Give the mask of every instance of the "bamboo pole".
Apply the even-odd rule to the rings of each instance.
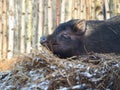
[[[17,34],[18,36],[17,43],[18,44],[17,47],[18,48],[17,51],[18,49],[20,54],[21,41],[21,17],[22,17],[21,13],[23,12],[21,10],[22,6],[21,8],[22,4],[21,0],[16,0],[18,1],[17,4],[17,17],[16,15],[17,19],[17,27],[16,31],[18,31]]]
[[[17,49],[18,43],[17,45],[18,37],[17,33],[18,31],[18,21],[17,23],[18,19],[18,13],[17,12],[18,10],[17,5],[18,7],[17,3],[18,5],[17,0],[15,0],[14,3],[14,9],[15,7],[14,11],[14,15],[15,19],[14,17],[15,25],[14,29],[15,27],[14,34],[14,49],[13,54],[17,54],[14,52],[18,51]]]
[[[86,11],[85,9],[86,5],[85,0],[81,0],[81,19],[86,19],[85,15],[86,16],[85,10]]]
[[[3,15],[2,13],[3,19],[3,34],[2,45],[4,42],[3,49],[3,58],[7,58],[8,48],[8,36],[7,31],[8,33],[7,26],[7,1],[9,0],[3,0]]]
[[[91,0],[91,18],[94,19],[95,19],[95,0]]]
[[[44,17],[44,23],[43,28],[44,26],[43,35],[49,34],[48,33],[48,11],[47,4],[47,0],[43,0],[45,1],[43,2],[44,4],[44,8],[43,6],[44,10],[43,9]]]
[[[52,0],[48,0],[48,18],[49,16],[48,21],[48,33],[51,34],[53,30],[53,21],[52,23],[53,18],[52,15],[53,17],[52,12]]]
[[[20,46],[21,48],[20,43],[21,45],[20,41],[21,43],[20,37],[21,29],[20,31],[21,25],[20,21],[21,23],[21,5],[22,5],[20,0],[15,0],[14,4],[15,10],[14,8],[15,16],[14,14],[15,20],[15,25],[14,38],[14,50],[13,54],[16,55],[18,55],[20,52]]]
[[[89,20],[90,18],[90,2],[89,1],[91,0],[86,0],[86,19]]]
[[[28,6],[28,19],[27,32],[27,49],[26,47],[27,53],[30,53],[32,49],[32,0],[27,0]]]
[[[77,6],[78,0],[74,0],[74,9],[73,10],[74,14],[74,18],[77,19],[78,15],[78,4]]]
[[[80,17],[81,13],[81,9],[80,4],[81,4],[81,0],[78,0],[78,19],[82,18]]]
[[[60,9],[61,5],[59,4],[61,4],[60,0],[56,0],[56,25],[58,26],[60,22]]]
[[[62,6],[61,10],[61,14],[60,23],[63,23],[65,20],[65,8],[66,0],[62,0],[61,3],[61,8]],[[68,0],[71,1],[73,0]]]
[[[83,0],[80,0],[80,19],[83,19],[83,7],[82,6]]]
[[[39,0],[39,26],[38,24],[39,32],[40,33],[39,36],[42,36],[43,32],[42,33],[43,29],[43,22],[44,24],[43,17],[43,0]]]
[[[3,52],[2,48],[3,46],[2,39],[3,34],[2,25],[2,8],[3,2],[2,1],[4,0],[0,0],[0,58],[2,58],[2,50]]]
[[[8,42],[9,40],[8,48],[9,52],[8,53],[8,59],[12,58],[13,57],[13,53],[14,45],[13,47],[14,43],[14,29],[15,31],[14,24],[14,0],[10,0],[9,3],[9,33]]]
[[[110,9],[109,4],[110,6],[110,0],[105,0],[105,4],[106,12],[106,19],[109,19],[110,17]]]
[[[38,13],[37,15],[38,7],[38,1],[37,1],[33,3],[33,21],[32,19],[33,23],[32,35],[33,33],[32,38],[32,47],[36,49],[37,49],[38,35],[38,23],[37,25],[38,21]]]
[[[70,1],[66,3],[68,3],[68,8],[65,10],[68,10],[67,14],[68,12],[66,19],[66,20],[70,20],[73,16],[72,17],[73,13],[73,8],[72,7],[73,3],[72,5],[73,1],[74,0],[68,0]],[[75,14],[74,13],[74,15],[75,15]]]
[[[25,13],[26,7],[26,0],[22,0],[22,10],[21,23],[21,49],[20,47],[21,53],[25,53],[25,28],[26,30],[25,25],[26,27],[25,19],[26,11]]]
[[[110,17],[114,16],[114,0],[110,0],[110,13],[111,11],[110,16]]]
[[[114,12],[116,16],[117,12],[117,0],[114,0],[115,6],[115,12]]]
[[[92,11],[91,13],[92,2],[91,1],[93,0],[89,0],[89,11],[90,15],[89,16],[89,20],[92,19]]]
[[[76,7],[77,5],[77,18],[76,19],[80,18],[79,11],[79,1],[81,0],[77,0]]]
[[[86,19],[86,0],[84,0],[83,7],[84,5],[84,10],[83,8],[84,12],[83,14],[85,19]]]
[[[119,16],[120,14],[120,0],[119,0],[118,5],[118,9],[117,7],[118,13]]]
[[[39,18],[38,25],[39,23],[38,28],[38,41],[37,46],[38,44],[38,49],[42,49],[39,47],[40,42],[39,44],[40,38],[43,34],[43,25],[44,21],[43,16],[43,3],[44,5],[43,0],[39,0]]]
[[[116,0],[116,15],[120,15],[120,0]]]

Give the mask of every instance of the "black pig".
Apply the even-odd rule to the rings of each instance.
[[[100,21],[96,20],[87,20],[89,21],[76,19],[75,20],[71,20],[67,22],[61,24],[57,27],[53,33],[54,34],[48,35],[46,38],[45,36],[41,37],[40,43],[45,46],[49,48],[52,52],[62,58],[70,57],[72,56],[76,56],[90,52],[105,53],[112,53],[112,52],[116,53],[120,53],[120,15],[107,20]]]

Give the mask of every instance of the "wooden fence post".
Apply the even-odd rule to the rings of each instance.
[[[2,10],[3,12],[2,7],[3,3],[1,2],[4,0],[0,0],[0,58],[2,58],[2,53],[3,49],[2,51],[3,44],[2,42],[3,38],[2,40],[3,33],[2,26]]]
[[[72,19],[74,15],[75,17],[75,12],[73,15],[73,7],[72,6],[74,2],[72,1],[74,0],[68,0],[70,1],[66,3],[68,3],[68,6],[64,6],[66,7],[66,12],[67,10],[66,15],[67,16],[65,20],[66,21],[67,21],[71,19],[71,17]]]
[[[15,31],[14,25],[15,21],[14,23],[14,0],[10,0],[9,3],[9,22],[8,26],[9,24],[9,29],[8,42],[8,51],[9,49],[8,55],[8,59],[12,58],[13,57],[13,53],[14,45],[13,47],[14,43],[14,29]]]
[[[61,13],[60,23],[64,22],[65,20],[65,8],[66,0],[62,0],[61,3],[61,8],[62,6],[61,10],[60,14]],[[73,0],[68,0],[71,2]]]
[[[91,0],[91,19],[95,19],[95,0]]]
[[[26,50],[27,48],[27,53],[30,53],[32,49],[32,0],[27,0],[28,6],[28,19],[27,32],[27,47]]]
[[[25,31],[26,27],[25,29],[26,25],[26,20],[25,22],[26,17],[25,19],[26,11],[25,12],[26,8],[26,0],[22,0],[22,12],[21,16],[22,14],[21,19],[21,46],[20,50],[21,48],[21,53],[25,53],[26,50],[25,49],[26,44],[25,43],[25,37],[26,39],[25,35]]]
[[[106,12],[106,19],[109,19],[110,17],[110,0],[105,0],[105,4]]]
[[[7,2],[9,0],[3,0],[3,15],[2,13],[3,17],[3,35],[2,44],[4,44],[3,47],[3,58],[7,58],[8,48],[8,36],[7,23],[8,19],[7,14],[7,5],[8,7]]]
[[[40,51],[41,47],[39,47],[40,42],[40,38],[43,34],[43,28],[44,30],[43,25],[44,25],[43,22],[44,24],[43,13],[43,3],[44,5],[43,0],[39,0],[38,4],[39,2],[39,14],[38,27],[38,44],[37,42],[38,48]]]
[[[14,50],[13,54],[16,55],[20,54],[21,42],[21,18],[22,8],[21,10],[22,6],[21,7],[22,3],[21,0],[13,0],[15,1],[14,4],[14,9],[15,7],[14,12],[15,13],[14,16],[15,20],[14,18],[15,24],[14,29],[15,27],[14,36]]]
[[[38,1],[34,0],[35,2],[33,4],[32,19],[33,26],[32,24],[33,28],[32,26],[32,33],[31,31],[32,35],[31,38],[32,36],[32,48],[37,49],[38,45],[37,46],[38,38],[38,33],[41,33],[39,32],[38,31],[38,21],[39,23],[38,14],[39,16],[38,11]]]
[[[57,27],[60,22],[60,10],[61,4],[60,0],[56,0],[56,26],[57,24]]]
[[[53,30],[53,21],[52,8],[52,0],[48,0],[48,33],[51,34]]]
[[[77,3],[78,5],[78,0],[74,0],[73,4],[74,8],[73,6],[73,12],[70,14],[73,14],[73,18],[76,19],[78,19],[78,7]],[[71,1],[72,1],[73,0],[71,0]],[[72,6],[71,5],[71,7],[72,7]],[[71,11],[72,11],[72,10],[71,9]]]
[[[44,0],[43,3],[44,3],[43,10],[44,15],[43,13],[44,16],[43,18],[44,20],[44,21],[43,24],[44,22],[43,26],[44,30],[43,28],[43,35],[49,34],[48,33],[48,12],[47,1],[49,0]]]

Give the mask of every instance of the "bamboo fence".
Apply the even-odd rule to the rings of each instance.
[[[61,23],[67,21],[71,19],[85,19],[89,20],[91,19],[100,20],[107,19],[113,16],[118,15],[120,14],[120,0],[0,0],[0,58],[10,58],[21,53],[28,53],[32,52],[32,49],[40,49],[39,44],[39,38],[43,35],[51,34],[56,26],[58,26],[60,22]]]

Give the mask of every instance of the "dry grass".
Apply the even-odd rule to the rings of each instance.
[[[13,58],[9,60],[5,59],[7,60],[2,59],[4,60],[0,60],[0,71],[4,72],[10,70],[14,68],[14,64],[18,62],[18,58]]]
[[[97,89],[104,90],[108,88],[108,89],[115,90],[119,90],[120,86],[119,87],[120,79],[120,55],[110,54],[98,54],[96,53],[88,55],[83,55],[79,57],[73,57],[65,59],[61,59],[55,56],[50,52],[47,50],[45,49],[40,51],[34,50],[34,53],[23,55],[21,55],[17,57],[10,60],[4,60],[0,62],[0,72],[1,70],[0,78],[1,82],[0,85],[2,89],[6,89],[8,85],[10,90],[22,88],[20,89],[31,89],[31,88],[35,90],[39,89],[40,90],[58,90],[56,89],[61,90],[65,88],[67,88],[69,90],[78,90],[93,89]],[[10,86],[11,84],[11,88]]]

